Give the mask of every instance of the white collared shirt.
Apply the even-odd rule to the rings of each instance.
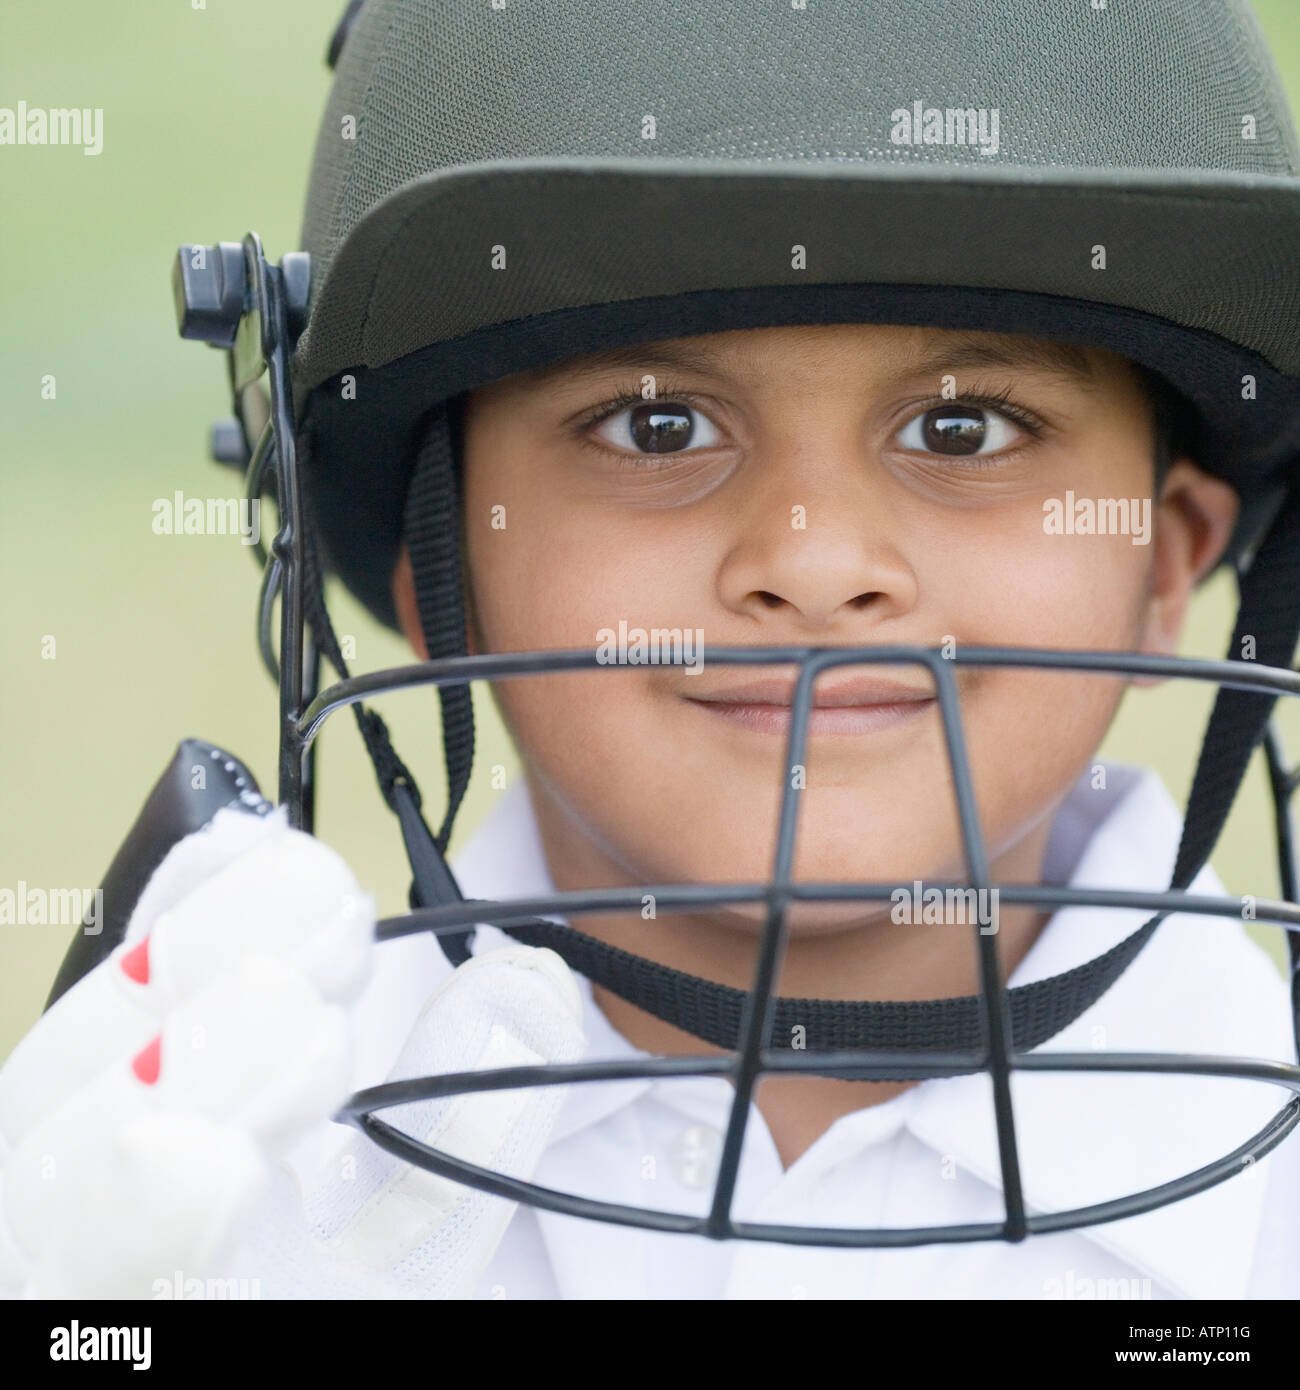
[[[1195,1196],[1137,1217],[1028,1239],[875,1250],[839,1250],[655,1233],[520,1207],[479,1286],[479,1296],[503,1298],[1300,1298],[1300,1137],[1292,1137],[1239,1175]],[[793,1225],[883,1227],[1000,1221],[1003,1211],[990,1082],[976,1075],[921,1082],[892,1099],[839,1118],[786,1170],[757,1106],[750,1107],[733,1210],[736,1220]],[[1030,1213],[1082,1207],[1168,1182],[1237,1148],[1287,1102],[1290,1094],[1271,1084],[1199,1077],[1017,1072],[1012,1093],[1025,1199]],[[1110,991],[1040,1050],[1183,1052],[1294,1061],[1287,989],[1274,965],[1237,922],[1189,914],[1168,918]],[[570,1086],[534,1181],[546,1187],[627,1205],[701,1214],[707,1208],[733,1089],[720,1077],[587,1083]],[[1177,847],[1181,817],[1155,773],[1111,765],[1104,790],[1081,778],[1054,823],[1044,878],[1080,886],[1165,888]],[[430,936],[386,944],[358,1012],[357,1086],[383,1080],[422,1003],[450,969]],[[466,897],[505,899],[553,892],[525,786],[507,791],[455,864]],[[1015,986],[1054,975],[1101,954],[1147,920],[1144,911],[1071,907],[1057,911],[1010,979]],[[581,978],[589,1059],[646,1057],[610,1025]],[[495,927],[478,928],[475,954],[509,942]],[[1208,867],[1192,886],[1197,893],[1224,892]]]

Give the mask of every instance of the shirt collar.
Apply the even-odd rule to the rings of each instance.
[[[454,871],[464,896],[504,901],[517,898],[543,896],[555,892],[524,779],[518,777],[495,804],[488,817],[454,859]],[[632,1102],[654,1086],[653,1080],[639,1078],[619,1081],[570,1085],[551,1134],[552,1145],[596,1123]],[[595,1002],[590,980],[573,972],[582,1000],[584,1028],[588,1058],[606,1060],[642,1058],[652,1055],[636,1047],[614,1028]],[[480,925],[476,929],[473,948],[474,954],[514,943],[497,927]]]
[[[1013,1103],[1026,1204],[1031,1212],[1064,1210],[1155,1187],[1229,1152],[1262,1126],[1282,1102],[1277,1088],[1258,1083],[1194,1077],[1020,1072],[1013,1077]],[[1235,921],[1185,914],[1168,918],[1111,989],[1040,1051],[1185,1052],[1279,1059],[1292,1056],[1284,986],[1274,967]],[[1056,816],[1043,877],[1081,887],[1167,888],[1181,828],[1179,812],[1154,772],[1106,764],[1082,776]],[[1266,1173],[1254,1168],[1198,1195],[1142,1215],[1078,1231],[1183,1297],[1244,1298],[1263,1210]],[[906,1125],[917,1138],[997,1189],[1001,1183],[989,1078],[981,1075],[926,1081],[888,1103],[841,1117],[796,1165],[810,1177],[828,1160],[840,1161]],[[464,894],[501,900],[554,892],[524,780],[517,779],[455,862]],[[1060,973],[1103,953],[1140,927],[1149,915],[1140,910],[1070,906],[1057,911],[1009,980],[1014,987]],[[557,1143],[632,1103],[655,1085],[648,1078],[569,1087],[551,1142]],[[589,1057],[611,1059],[647,1057],[612,1026],[594,1001],[589,981],[579,976]],[[509,942],[497,928],[478,928],[476,952]],[[1198,893],[1223,893],[1208,866],[1191,886]],[[702,1081],[701,1114],[716,1108],[716,1081]],[[678,1081],[673,1094],[689,1110],[691,1087]]]
[[[1032,1210],[1056,1212],[1159,1186],[1228,1153],[1264,1125],[1283,1101],[1280,1091],[1263,1083],[1197,1077],[1020,1072],[1013,1077],[1013,1103],[1026,1202]],[[1116,1051],[1213,1054],[1281,1060],[1292,1055],[1284,984],[1265,954],[1247,938],[1241,922],[1181,913],[1168,918],[1111,989],[1038,1052]],[[1184,1297],[1245,1298],[1262,1216],[1266,1175],[1257,1166],[1204,1192],[1137,1217],[1082,1229],[1081,1233]],[[1069,879],[1073,887],[1164,889],[1170,881],[1182,819],[1155,773],[1106,766],[1103,788],[1086,773],[1067,800],[1056,828],[1084,843]],[[923,1083],[907,1122],[916,1135],[1000,1189],[990,1081],[982,1075]],[[1015,987],[1058,974],[1102,953],[1138,929],[1151,915],[1143,910],[1070,906],[1057,911],[1008,982]],[[1208,865],[1192,883],[1192,892],[1219,895],[1225,891]]]

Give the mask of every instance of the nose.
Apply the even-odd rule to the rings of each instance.
[[[811,640],[863,640],[866,633],[913,610],[918,598],[917,576],[903,552],[886,481],[874,477],[869,464],[852,450],[843,455],[823,456],[806,468],[781,458],[737,481],[749,486],[735,514],[735,542],[726,553],[718,573],[719,598],[732,611],[761,624],[775,621]]]

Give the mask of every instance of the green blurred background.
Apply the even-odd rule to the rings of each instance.
[[[224,745],[249,763],[267,790],[274,792],[276,700],[254,650],[253,623],[258,577],[247,549],[233,538],[154,536],[152,500],[174,493],[237,495],[238,479],[206,461],[206,424],[227,410],[223,360],[215,352],[177,339],[168,280],[177,244],[235,239],[256,228],[274,258],[296,247],[309,157],[329,78],[322,58],[343,0],[170,0],[57,0],[6,7],[0,39],[0,105],[103,107],[104,153],[92,159],[69,147],[0,148],[0,591],[4,596],[0,681],[0,887],[94,887],[179,738],[190,733]],[[321,834],[345,855],[388,912],[403,909],[408,878],[396,826],[377,794],[352,721],[336,720],[323,736]],[[1186,798],[1209,695],[1182,684],[1130,695],[1104,753],[1157,766],[1175,796]],[[0,925],[0,1058],[35,1020],[71,934],[68,927]],[[1266,789],[1258,762],[1214,860],[1231,892],[1278,893]],[[436,757],[434,699],[427,690],[388,697],[381,705],[399,748],[435,801],[443,781]],[[409,653],[340,592],[331,598],[338,632],[355,637],[357,671],[400,663]],[[1295,108],[1300,109],[1300,27],[1297,0],[1255,0]],[[1222,656],[1230,630],[1234,593],[1222,575],[1201,593],[1184,649],[1189,654]],[[483,732],[478,767],[515,763],[495,722]],[[493,796],[480,774],[458,829],[463,838]],[[1300,716],[1287,709],[1282,728],[1300,751]],[[56,377],[56,399],[41,399],[44,375]],[[55,659],[42,659],[44,637],[56,638]],[[1276,931],[1260,929],[1259,938],[1277,950]]]

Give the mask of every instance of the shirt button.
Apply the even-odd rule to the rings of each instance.
[[[706,1188],[713,1183],[718,1166],[722,1144],[722,1133],[711,1125],[695,1124],[688,1127],[678,1135],[672,1146],[672,1164],[675,1177],[682,1186],[693,1189]]]

